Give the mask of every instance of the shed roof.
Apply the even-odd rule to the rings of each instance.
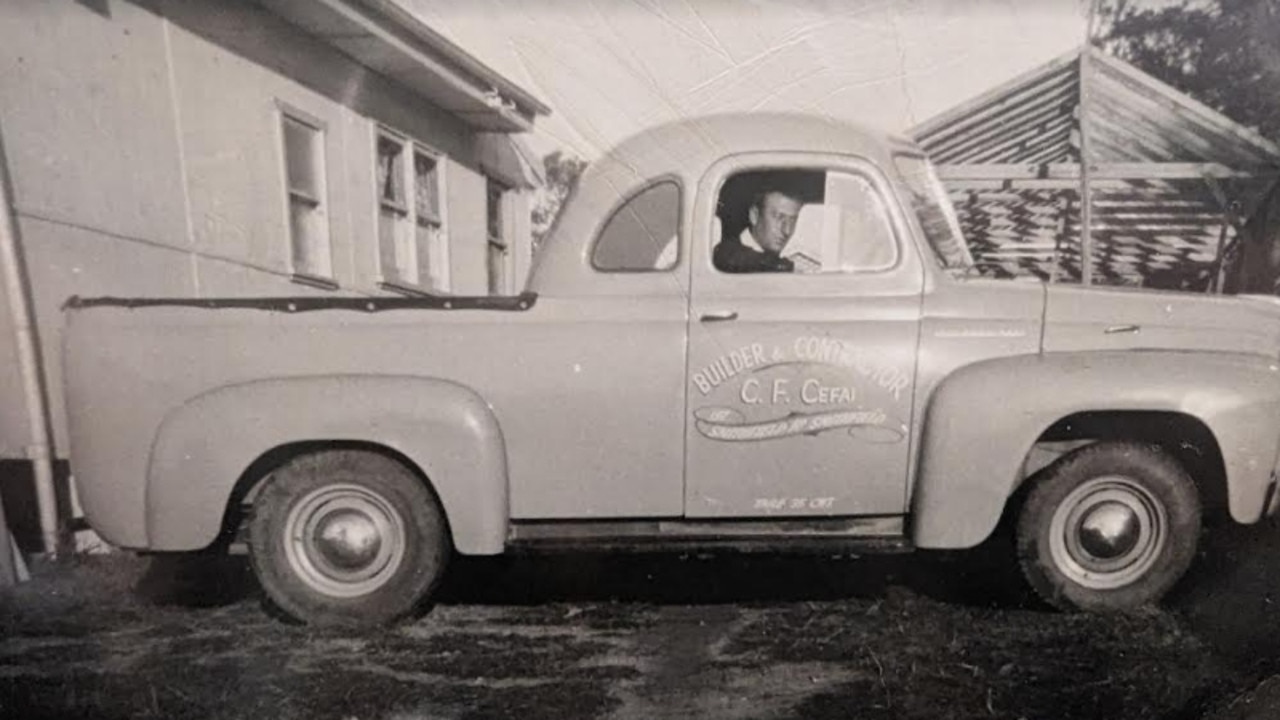
[[[1067,54],[934,117],[909,131],[939,164],[982,163],[1048,163],[1078,159],[1082,54],[1088,55],[1088,116],[1091,160],[1123,162],[1215,162],[1244,172],[1280,168],[1280,147],[1270,140],[1117,58],[1091,47]]]
[[[1094,48],[1084,48],[1055,59],[924,122],[909,132],[931,155],[957,206],[966,235],[980,259],[997,263],[1011,273],[1030,272],[1043,276],[1081,277],[1088,254],[1090,273],[1108,282],[1206,284],[1220,256],[1255,203],[1280,174],[1280,145],[1129,65]],[[1093,251],[1083,251],[1081,158],[1086,145],[1092,215],[1087,228]]]

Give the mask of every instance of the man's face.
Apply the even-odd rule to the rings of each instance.
[[[762,249],[776,255],[782,251],[794,231],[796,222],[802,203],[781,193],[771,192],[764,196],[759,206],[753,206],[749,212],[751,233]]]

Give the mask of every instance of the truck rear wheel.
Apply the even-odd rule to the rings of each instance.
[[[1187,570],[1196,552],[1202,509],[1195,484],[1178,463],[1157,447],[1127,442],[1101,442],[1073,452],[1045,470],[1029,494],[1019,517],[1017,540],[1019,559],[1030,584],[1042,598],[1059,609],[1101,611],[1134,609],[1158,601]]]
[[[369,451],[343,450],[301,455],[274,473],[253,505],[249,529],[251,563],[269,601],[286,614],[302,622],[315,625],[372,626],[391,623],[412,613],[439,581],[451,550],[443,512],[431,491],[404,465],[388,457]]]

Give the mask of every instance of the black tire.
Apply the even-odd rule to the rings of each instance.
[[[1021,568],[1035,591],[1048,603],[1063,610],[1118,611],[1134,609],[1158,602],[1186,571],[1195,555],[1200,531],[1201,503],[1195,484],[1179,463],[1156,446],[1127,442],[1100,442],[1072,452],[1042,472],[1035,480],[1018,519],[1017,546]]]
[[[390,624],[415,612],[429,595],[442,575],[452,550],[445,517],[433,492],[404,465],[386,456],[367,451],[335,450],[300,456],[272,474],[254,502],[248,531],[251,563],[268,600],[288,616],[310,625],[367,627]]]

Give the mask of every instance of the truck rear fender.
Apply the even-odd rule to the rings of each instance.
[[[1274,423],[1280,415],[1280,365],[1266,358],[1242,354],[1163,351],[1052,353],[982,361],[955,371],[940,384],[929,402],[923,431],[919,469],[911,503],[913,542],[922,548],[965,548],[979,544],[996,528],[1007,502],[1023,479],[1022,466],[1034,444],[1060,420],[1079,413],[1140,411],[1177,413],[1191,418],[1207,427],[1221,454],[1227,480],[1227,501],[1232,518],[1250,524],[1261,517],[1280,442]]]
[[[193,550],[209,546],[220,532],[228,502],[245,470],[271,450],[296,443],[339,442],[383,446],[417,466],[438,496],[446,514],[457,550],[465,554],[495,554],[503,550],[507,532],[508,494],[505,446],[499,424],[487,403],[472,390],[453,382],[423,377],[339,375],[260,380],[222,387],[199,395],[168,414],[160,426],[151,453],[147,477],[146,519],[151,549],[172,551]]]

